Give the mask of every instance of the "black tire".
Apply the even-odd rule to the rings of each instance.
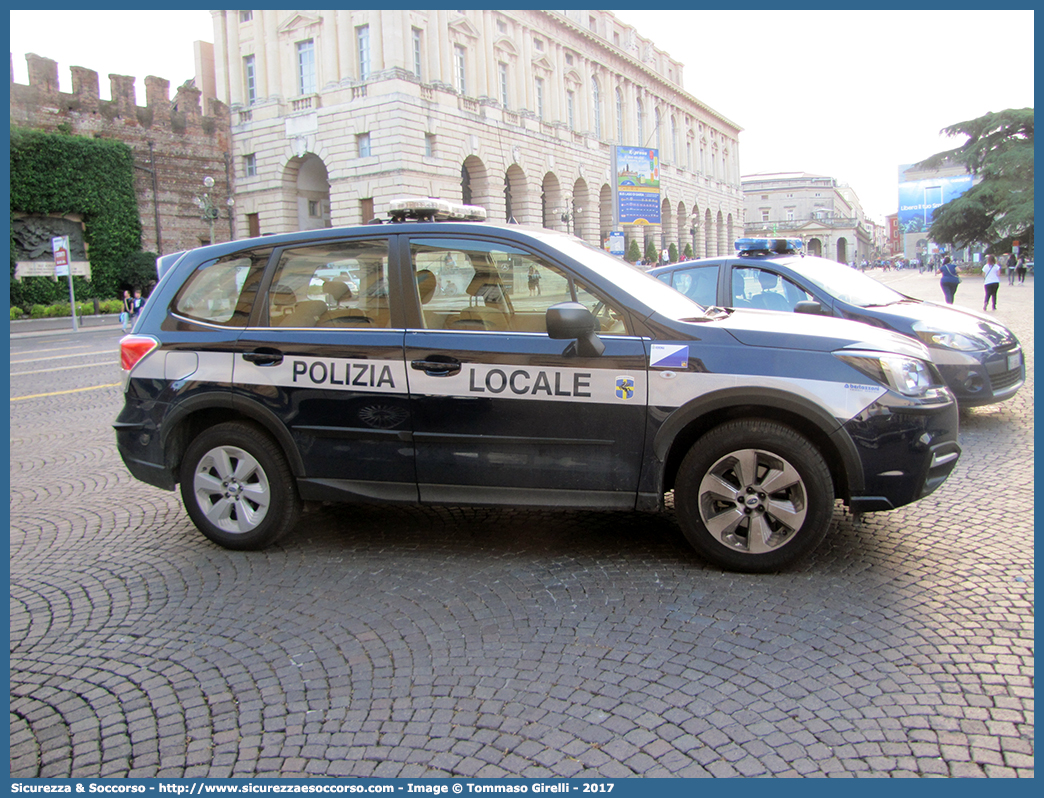
[[[743,420],[724,423],[697,440],[682,462],[675,482],[675,507],[684,536],[701,556],[725,569],[749,572],[774,572],[790,565],[815,549],[825,537],[832,517],[834,500],[832,477],[821,453],[809,440],[788,426],[764,420]]]
[[[226,548],[237,550],[260,550],[276,542],[294,527],[300,515],[301,504],[292,474],[280,447],[257,425],[243,422],[226,422],[203,431],[188,446],[180,468],[181,495],[186,509],[197,528],[210,540]]]

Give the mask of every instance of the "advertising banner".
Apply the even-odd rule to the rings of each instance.
[[[658,149],[617,146],[615,152],[618,211],[617,217],[620,224],[659,224],[661,220],[660,215],[660,192],[658,154]]]
[[[899,181],[899,207],[898,220],[899,228],[902,233],[913,233],[926,232],[930,226],[934,210],[962,194],[973,186],[973,175],[966,174],[946,177],[937,177],[912,181]],[[900,166],[900,177],[912,166]]]

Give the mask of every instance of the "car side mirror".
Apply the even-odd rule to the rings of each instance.
[[[598,327],[597,319],[585,306],[574,302],[564,302],[549,307],[545,312],[546,327],[550,338],[563,340],[574,339],[576,342],[575,353],[585,357],[598,357],[604,352],[605,346],[595,332]]]
[[[819,302],[811,300],[804,300],[796,303],[793,309],[793,312],[798,313],[803,313],[817,315],[823,314],[824,310]]]

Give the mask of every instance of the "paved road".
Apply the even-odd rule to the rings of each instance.
[[[11,776],[22,777],[475,776],[1027,776],[1033,774],[1033,381],[1012,402],[962,413],[963,458],[946,486],[918,505],[856,521],[838,508],[831,536],[814,556],[790,573],[762,576],[727,574],[701,563],[686,546],[670,514],[332,507],[310,514],[285,544],[264,553],[235,553],[211,546],[194,530],[175,495],[132,481],[115,452],[111,423],[121,402],[115,356],[118,329],[13,338],[11,345]],[[1033,289],[1001,287],[997,317],[1017,330],[1033,368]],[[910,294],[941,297],[934,278],[901,271],[883,277]],[[958,291],[957,304],[978,305],[982,285],[967,279]]]

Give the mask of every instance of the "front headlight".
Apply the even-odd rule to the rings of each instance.
[[[837,357],[886,387],[906,396],[919,397],[942,385],[942,381],[933,365],[923,360],[898,354],[865,352],[835,352]]]
[[[960,351],[981,351],[990,348],[988,343],[974,336],[943,330],[923,322],[913,324],[913,330],[922,342],[931,347],[938,347]]]

